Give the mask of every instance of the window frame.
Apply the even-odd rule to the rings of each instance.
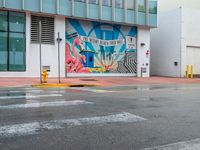
[[[5,65],[5,69],[3,70],[0,69],[0,72],[4,71],[8,71],[8,52],[9,54],[8,45],[8,32],[4,31],[0,31],[1,34],[5,34],[5,38],[6,42],[4,49],[5,47],[6,56],[6,60],[5,64],[0,64],[0,65],[4,66],[2,65]],[[4,52],[3,50],[2,52]],[[3,66],[2,68],[4,68]],[[1,67],[0,66],[0,68],[1,68]]]
[[[127,4],[126,9],[129,10],[135,10],[135,0],[127,0],[127,2],[126,6]],[[128,6],[129,1],[133,2],[133,7],[132,8],[128,7],[129,5]]]
[[[97,2],[90,2],[90,0],[88,0],[88,4],[94,4],[99,5],[99,0],[94,0]]]
[[[112,0],[102,0],[102,6],[104,6],[111,7],[112,5]],[[103,2],[109,2],[107,4]]]
[[[8,34],[9,38],[9,46],[8,44],[9,49],[9,53],[11,53],[12,52],[10,47],[12,35],[11,37],[12,33],[13,35],[16,34],[17,35],[18,34],[23,36],[23,38],[22,38],[24,42],[24,46],[23,44],[24,48],[25,49],[20,52],[23,52],[23,65],[21,65],[25,68],[21,70],[22,69],[17,69],[16,71],[15,67],[17,67],[16,62],[15,60],[14,63],[14,64],[11,64],[11,60],[10,56],[12,55],[9,55],[9,71],[16,72],[17,71],[18,72],[26,70],[26,52],[25,54],[26,50],[26,35],[24,33],[14,32],[9,32],[9,36]],[[11,66],[13,65],[14,67],[14,68],[13,70]],[[15,56],[14,57],[15,59]]]
[[[158,9],[157,11],[158,5],[157,1],[153,0],[149,0],[149,4],[148,13],[151,14],[157,14],[157,13]],[[151,2],[154,2],[155,3],[154,7],[151,7]],[[154,10],[155,8],[155,12]]]
[[[87,1],[85,0],[74,0],[74,2],[80,2],[85,3]]]
[[[7,23],[6,22],[7,29],[5,30],[0,29],[1,32],[8,32],[9,29],[8,28],[9,21],[8,23],[9,19],[8,21],[8,11],[2,10],[0,10],[0,12],[6,12],[6,18],[5,16]]]
[[[115,8],[120,9],[124,9],[125,8],[124,5],[124,0],[115,0],[114,3],[115,3]],[[120,1],[119,5],[120,3],[120,6],[116,7],[118,5],[116,5],[118,2],[119,1]]]
[[[7,31],[4,31],[0,30],[1,33],[3,33],[3,32],[7,34],[7,44],[6,42],[7,48],[7,64],[6,62],[7,69],[5,70],[0,70],[0,72],[26,72],[26,14],[22,12],[13,11],[1,10],[0,11],[3,12],[3,11],[7,12]],[[24,44],[23,57],[23,61],[24,69],[22,70],[11,70],[10,65],[10,45],[9,47],[10,43],[10,34],[12,34],[13,33],[22,34],[24,37],[24,42],[25,40]],[[24,20],[24,30],[23,32],[19,31],[10,31],[10,17],[11,15],[9,14],[14,13],[23,14]]]
[[[146,6],[147,8],[146,1],[145,0],[138,0],[138,7],[137,5],[138,9],[138,12],[145,13],[146,11]],[[140,2],[140,1],[143,1],[143,3],[145,5],[141,5],[141,7],[145,7],[143,9],[145,10],[140,10],[140,4],[139,6]]]

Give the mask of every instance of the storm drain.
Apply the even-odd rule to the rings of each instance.
[[[68,87],[85,87],[85,85],[80,85],[82,84],[78,85],[71,85]]]
[[[93,79],[79,79],[82,81],[97,81],[99,80]]]
[[[73,85],[69,85],[69,87],[94,87],[99,85],[94,85],[82,84],[77,84]]]

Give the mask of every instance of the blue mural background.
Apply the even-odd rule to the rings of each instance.
[[[132,74],[136,74],[137,70],[137,52],[136,45],[137,29],[136,27],[132,27],[120,25],[115,25],[106,23],[102,23],[89,21],[84,21],[73,19],[67,19],[66,22],[66,71],[69,73],[115,73]]]

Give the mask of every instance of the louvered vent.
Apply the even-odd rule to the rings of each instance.
[[[31,42],[34,43],[39,43],[39,21],[41,20],[42,29],[41,32],[41,43],[46,44],[54,44],[54,18],[48,17],[32,16],[31,17]]]

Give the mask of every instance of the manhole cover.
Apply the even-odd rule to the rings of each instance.
[[[86,81],[97,81],[99,80],[93,79],[81,79],[79,80]]]

